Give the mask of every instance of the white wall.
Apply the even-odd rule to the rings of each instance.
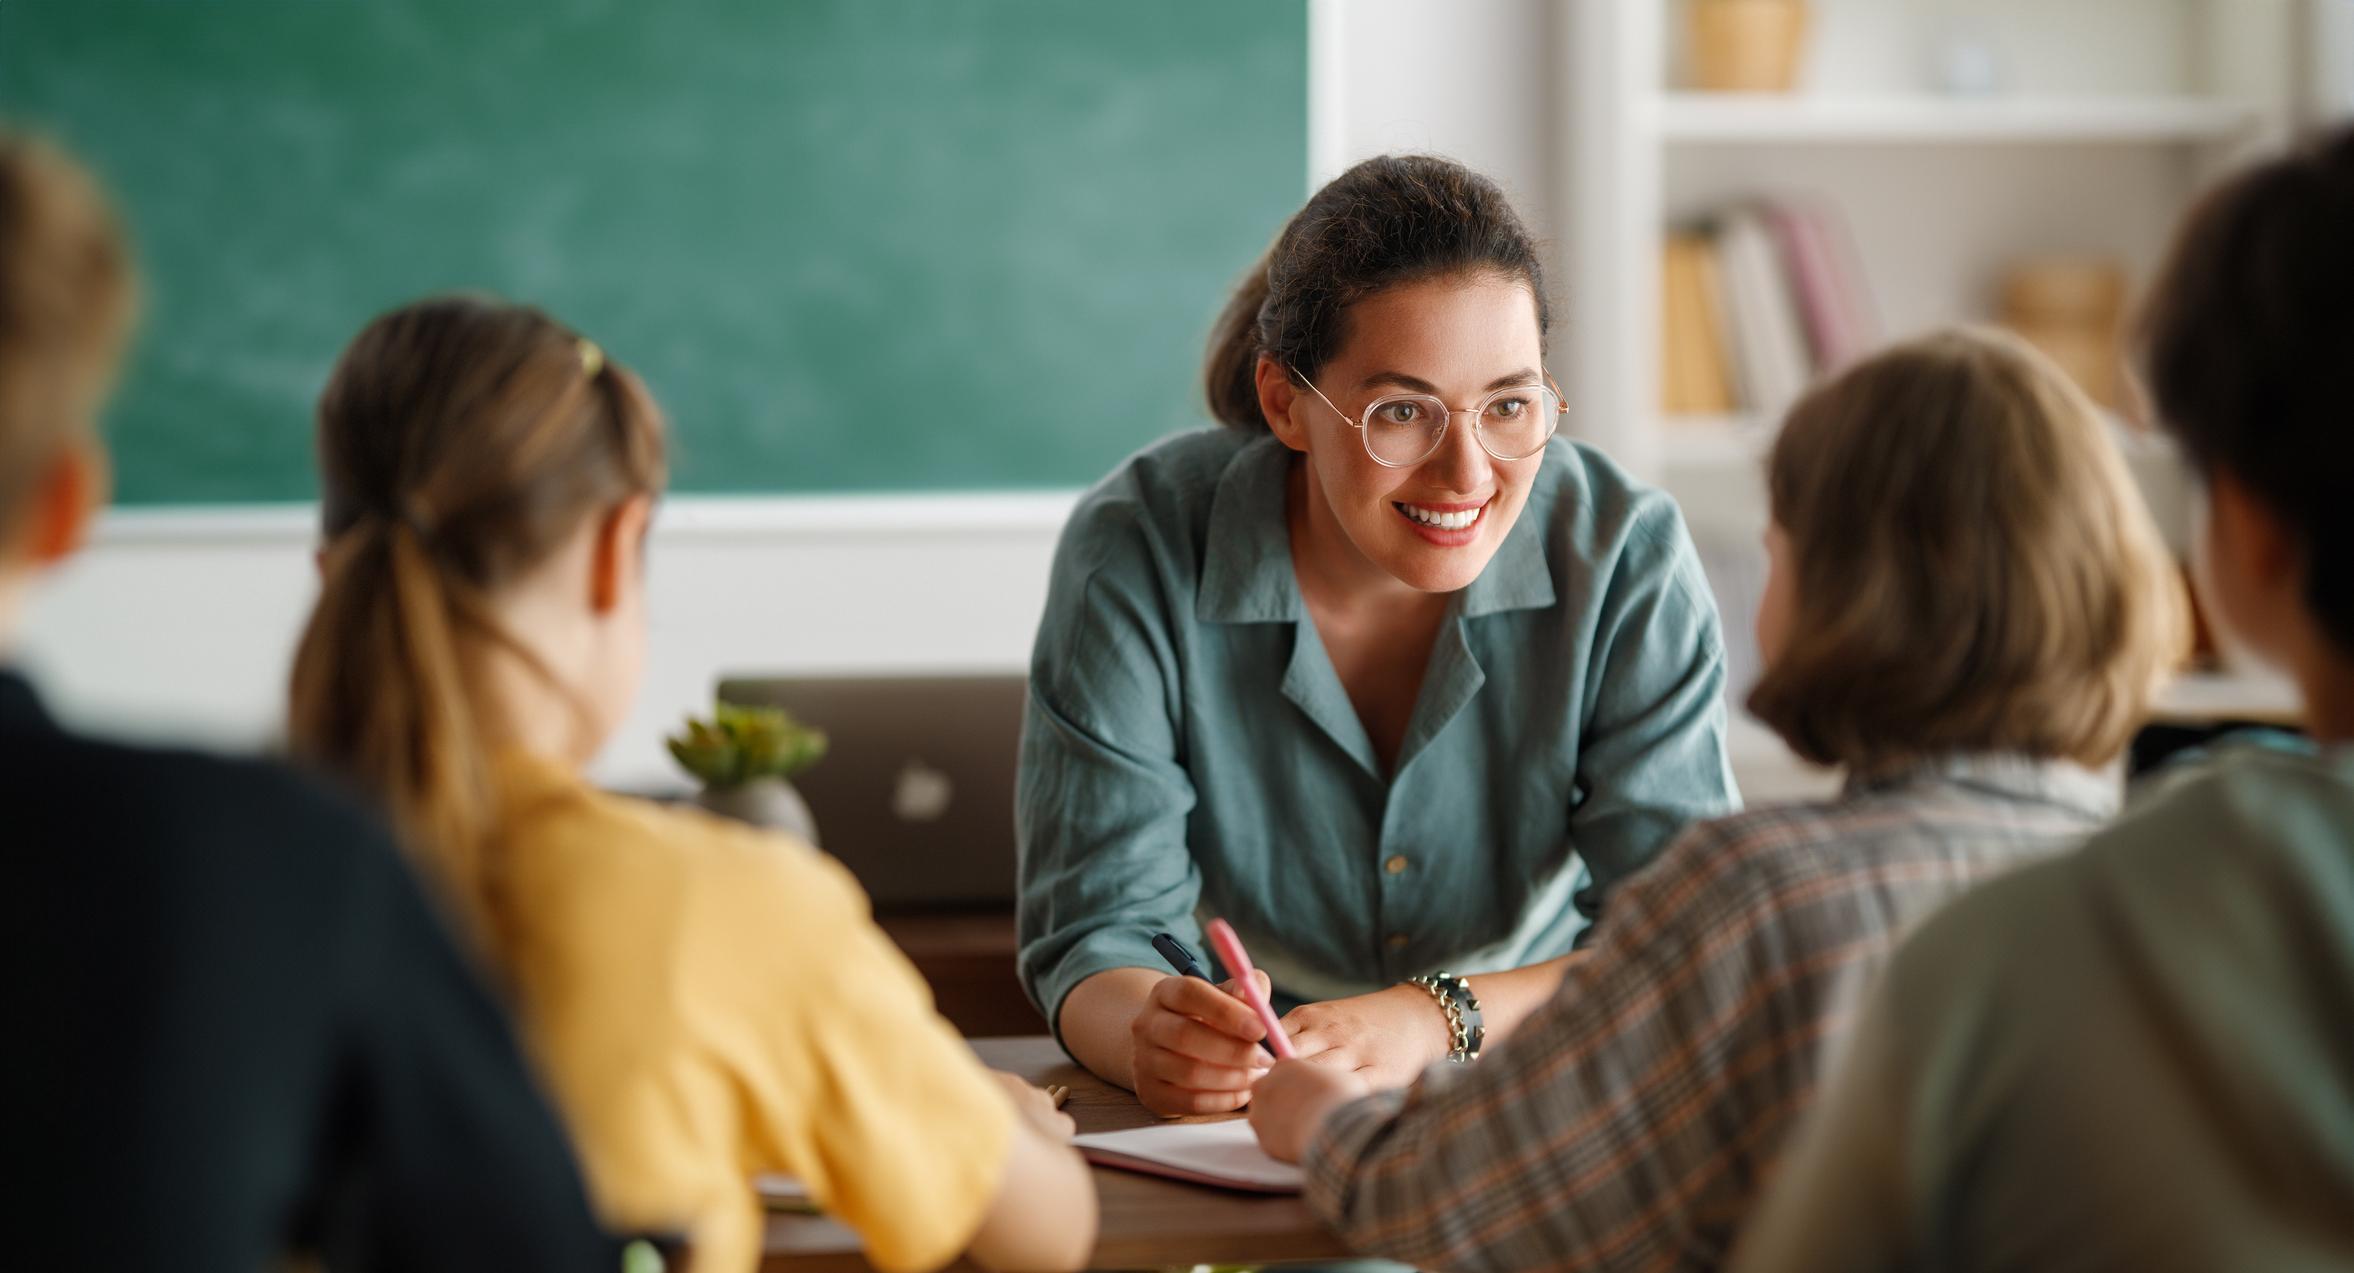
[[[1311,0],[1311,184],[1320,184],[1359,159],[1391,152],[1435,153],[1456,159],[1496,180],[1533,227],[1553,226],[1555,160],[1559,150],[1556,53],[1551,37],[1557,17],[1552,0]]]
[[[2311,0],[2313,27],[2308,74],[2308,105],[2317,117],[2342,123],[2354,120],[2354,0]]]
[[[1071,507],[1069,494],[771,500],[676,499],[661,509],[649,548],[652,631],[647,681],[634,715],[600,760],[599,776],[636,789],[672,783],[661,739],[685,711],[706,709],[716,679],[728,673],[932,670],[1015,671],[1026,666],[1056,533]],[[235,749],[270,745],[282,735],[285,669],[315,589],[310,510],[291,508],[118,513],[110,517],[92,549],[59,576],[36,601],[23,653],[58,712],[80,723],[143,736],[191,738]]]

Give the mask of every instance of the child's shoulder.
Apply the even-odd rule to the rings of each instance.
[[[156,861],[185,859],[200,844],[202,866],[213,871],[242,866],[269,872],[347,861],[359,848],[390,849],[390,838],[380,821],[342,790],[311,773],[278,761],[58,733],[6,758],[22,783],[12,796],[22,808],[52,803],[72,813],[94,838]],[[138,792],[133,801],[101,798],[107,792]]]
[[[2179,874],[2186,887],[2203,878],[2210,886],[2228,877],[2290,873],[2305,880],[2322,873],[2354,875],[2354,862],[2341,849],[2354,832],[2354,748],[2319,749],[2307,744],[2284,745],[2279,739],[2251,739],[2222,744],[2188,763],[2172,765],[2141,784],[2124,816],[2087,846],[2093,861],[2161,886]]]
[[[643,901],[666,896],[679,905],[708,905],[711,899],[790,913],[804,926],[830,915],[867,914],[865,896],[844,867],[794,836],[753,827],[697,808],[604,791],[576,778],[567,780],[544,770],[516,781],[509,760],[505,840],[525,874],[544,874],[543,887],[608,892]]]

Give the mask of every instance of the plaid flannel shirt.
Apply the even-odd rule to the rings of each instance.
[[[1814,1085],[1826,1043],[1838,1036],[1862,987],[1905,931],[1944,901],[2008,868],[2069,846],[2116,811],[2118,783],[2073,765],[2003,757],[1956,757],[1850,786],[1835,802],[1766,808],[1694,825],[1616,894],[1591,950],[1573,962],[1556,996],[1474,1066],[1435,1065],[1415,1085],[1343,1106],[1321,1126],[1306,1155],[1309,1202],[1357,1251],[1442,1269],[1714,1267],[1721,1262]]]

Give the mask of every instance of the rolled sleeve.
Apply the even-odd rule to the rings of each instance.
[[[1726,745],[1725,662],[1718,616],[1700,564],[1675,507],[1663,502],[1638,522],[1618,566],[1594,645],[1595,671],[1578,769],[1578,802],[1570,818],[1571,841],[1591,872],[1591,885],[1578,894],[1577,907],[1590,919],[1598,918],[1609,891],[1646,865],[1687,825],[1737,809],[1739,796]]]
[[[1027,991],[1060,1040],[1060,1007],[1072,989],[1089,977],[1114,968],[1163,966],[1149,939],[1163,930],[1196,944],[1201,937],[1193,913],[1202,888],[1201,872],[1187,843],[1187,820],[1196,803],[1195,787],[1179,756],[1175,656],[1155,585],[1146,571],[1111,568],[1090,571],[1052,590],[1034,657],[1017,792],[1019,970]]]

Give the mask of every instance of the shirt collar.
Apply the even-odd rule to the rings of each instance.
[[[1285,505],[1292,452],[1270,433],[1239,449],[1226,465],[1212,497],[1196,612],[1207,622],[1242,623],[1297,621],[1304,612],[1291,562]]]
[[[2077,763],[2060,760],[2041,760],[2017,754],[1977,753],[1930,758],[1894,766],[1869,775],[1851,775],[1846,784],[1846,794],[1852,795],[1934,784],[1955,786],[2007,799],[2043,803],[2099,822],[2112,818],[2122,803],[2122,782],[2115,772],[2091,770]]]
[[[1294,453],[1270,434],[1240,449],[1227,464],[1212,498],[1197,605],[1197,614],[1208,623],[1295,622],[1305,614],[1291,558],[1286,508],[1288,480]],[[1458,613],[1464,617],[1553,605],[1556,596],[1545,550],[1546,487],[1541,470],[1525,508],[1485,569],[1460,593]],[[1559,462],[1548,452],[1548,463]]]
[[[1510,531],[1485,568],[1462,592],[1460,614],[1469,618],[1505,611],[1551,607],[1556,598],[1545,548],[1547,529],[1552,522],[1548,487],[1543,466],[1561,463],[1550,447],[1544,456],[1526,502]]]

